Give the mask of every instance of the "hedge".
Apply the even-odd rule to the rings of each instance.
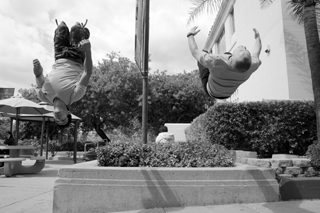
[[[257,151],[260,156],[267,157],[274,153],[293,154],[304,155],[311,144],[317,139],[316,130],[316,120],[313,101],[264,101],[262,102],[226,103],[217,104],[209,108],[207,112],[194,119],[190,126],[186,130],[186,136],[187,140],[195,140],[204,143],[220,144],[229,149],[237,149],[249,151]]]
[[[306,156],[310,158],[312,166],[319,171],[320,171],[320,143],[318,142],[316,142],[311,145],[310,145],[306,154]]]
[[[98,165],[101,166],[124,167],[233,167],[235,162],[235,153],[228,150],[224,147],[220,145],[214,144],[190,142],[153,144],[143,144],[131,142],[112,142],[103,147],[96,148]]]

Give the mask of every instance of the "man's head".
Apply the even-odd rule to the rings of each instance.
[[[71,114],[66,106],[65,107],[55,106],[54,109],[53,114],[55,122],[58,126],[58,127],[62,128],[67,127],[69,126],[72,120],[71,115]]]
[[[161,132],[168,132],[168,128],[165,126],[161,126],[159,130]]]
[[[233,68],[237,71],[241,72],[245,72],[250,69],[251,63],[251,55],[249,51],[247,50],[245,46],[238,46],[234,51],[232,57],[232,61],[231,63]]]

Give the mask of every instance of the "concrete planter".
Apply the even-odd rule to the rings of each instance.
[[[241,159],[246,158],[257,158],[257,152],[251,151],[250,151],[234,150],[236,155],[236,162],[239,162],[240,164],[241,160]]]
[[[165,123],[164,125],[168,128],[168,132],[173,133],[175,138],[175,142],[184,142],[186,141],[185,130],[189,125],[190,127],[190,123]]]
[[[101,212],[120,211],[168,207],[197,206],[236,203],[269,202],[279,201],[279,185],[275,178],[275,170],[268,168],[260,168],[241,164],[237,164],[237,167],[225,168],[161,168],[127,167],[122,168],[116,167],[96,167],[97,161],[92,161],[65,167],[59,170],[59,177],[56,181],[54,189],[54,194],[53,213],[73,212],[77,213],[86,212]]]

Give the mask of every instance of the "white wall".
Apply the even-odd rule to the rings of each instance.
[[[304,30],[303,25],[299,25],[296,21],[294,21],[287,10],[286,3],[282,1],[282,7],[284,27],[285,46],[287,62],[288,71],[289,93],[289,99],[300,99],[313,100],[314,98],[312,89],[311,74],[308,58],[305,34]]]
[[[239,87],[238,95],[239,101],[254,101],[266,99],[289,99],[289,91],[287,71],[287,66],[285,50],[285,45],[283,31],[283,25],[282,16],[281,1],[275,1],[271,6],[266,9],[261,9],[260,5],[260,1],[254,0],[237,0],[234,6],[235,24],[236,32],[233,38],[234,38],[236,43],[235,48],[239,45],[243,45],[252,51],[255,41],[252,29],[255,28],[260,32],[262,43],[262,50],[260,57],[262,64],[258,70],[253,74],[249,80]],[[269,44],[271,48],[270,54],[265,53],[264,49],[267,44]]]

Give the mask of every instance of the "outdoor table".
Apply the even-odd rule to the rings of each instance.
[[[32,159],[36,160],[35,164],[30,166],[24,166],[21,161],[19,162],[11,162],[11,163],[12,175],[17,174],[33,174],[38,173],[44,168],[45,164],[45,159],[41,157],[40,158],[34,157],[29,158]],[[9,158],[7,159],[14,158],[20,158],[20,150],[27,149],[34,149],[34,147],[32,146],[19,146],[21,145],[15,146],[6,146],[0,145],[0,149],[7,150],[9,150]],[[4,167],[0,167],[0,175],[3,175],[4,173]]]

